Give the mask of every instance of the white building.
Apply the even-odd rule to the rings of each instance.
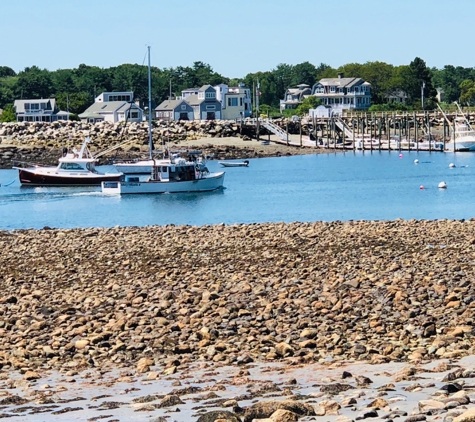
[[[94,103],[82,113],[78,116],[83,122],[94,123],[104,121],[115,123],[123,121],[132,122],[141,122],[143,119],[143,111],[137,104],[133,103],[133,92],[105,92],[97,96]]]

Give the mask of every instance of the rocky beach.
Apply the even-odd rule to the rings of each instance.
[[[473,324],[475,221],[408,221],[399,220],[200,226],[131,227],[103,229],[56,229],[0,231],[0,287],[0,417],[15,420],[98,420],[211,421],[378,420],[420,421],[424,420],[469,421],[473,416],[463,417],[473,399]]]
[[[91,124],[74,121],[58,121],[51,123],[34,122],[6,123],[0,124],[0,169],[12,168],[12,160],[49,165],[55,165],[66,149],[79,148],[86,137],[92,138],[89,146],[92,153],[96,154],[115,146],[122,145],[100,157],[99,164],[107,165],[118,159],[132,159],[148,156],[148,123],[112,123],[106,122]],[[269,145],[261,145],[250,128],[242,128],[234,121],[198,121],[174,122],[154,121],[153,140],[157,150],[169,148],[173,150],[187,151],[200,148],[204,154],[213,159],[243,159],[307,154],[328,153],[326,149],[297,145],[291,146],[274,142],[279,139],[274,135],[260,135],[266,140],[270,138],[273,142]],[[298,140],[299,134],[294,122],[290,126],[290,139]],[[308,124],[302,127],[308,134]]]

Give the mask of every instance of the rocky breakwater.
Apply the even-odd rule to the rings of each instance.
[[[105,156],[105,159],[113,157],[121,157],[131,158],[142,155],[148,150],[148,123],[116,123],[102,122],[94,124],[74,121],[58,121],[52,123],[34,122],[6,123],[0,124],[0,168],[10,168],[12,160],[30,161],[45,164],[54,164],[61,155],[64,148],[79,147],[83,141],[85,137],[91,137],[90,149],[94,152],[102,151],[122,143],[122,146]],[[210,144],[205,151],[209,154],[215,153],[223,158],[238,158],[239,154],[235,151],[230,151],[213,150],[212,138],[217,138],[241,136],[241,130],[240,125],[232,121],[182,121],[174,122],[154,121],[153,139],[156,146],[167,144],[173,147],[174,143],[210,137]]]
[[[377,363],[392,361],[418,362],[439,358],[455,358],[473,353],[473,344],[475,221],[396,221],[392,222],[353,222],[235,225],[56,230],[52,229],[0,232],[0,366],[7,370],[80,369],[110,365],[133,368],[143,374],[156,364],[169,374],[186,368],[190,363],[203,360],[223,364],[244,364],[252,362],[284,361],[290,364],[332,361],[361,360]]]

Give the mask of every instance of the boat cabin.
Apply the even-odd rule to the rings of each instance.
[[[187,161],[182,158],[180,158],[169,163],[158,165],[153,167],[153,173],[152,180],[159,180],[163,182],[176,181],[187,181],[196,180],[200,178],[201,172],[196,163]]]
[[[65,156],[67,157],[60,158],[58,168],[59,171],[78,171],[91,172],[95,172],[95,164],[94,160],[80,160],[70,161],[75,159],[74,158]]]

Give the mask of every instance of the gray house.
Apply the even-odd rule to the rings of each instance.
[[[325,78],[315,83],[312,89],[312,95],[321,100],[323,104],[330,106],[335,113],[341,114],[343,110],[361,110],[368,109],[371,105],[371,84],[360,78],[346,78],[340,73],[337,78]]]
[[[309,85],[305,84],[300,84],[295,88],[291,88],[287,89],[283,100],[280,101],[280,110],[291,109],[296,109],[302,102],[304,98],[310,95],[312,90]]]
[[[155,115],[156,119],[169,121],[174,120],[194,120],[194,114],[193,107],[186,102],[185,100],[181,99],[179,100],[175,99],[169,100],[170,99],[163,101],[160,105],[155,108]]]
[[[186,102],[193,108],[194,116],[194,120],[207,120],[222,119],[222,112],[221,103],[216,97],[216,90],[210,85],[205,85],[198,90],[198,94],[191,95],[186,98]]]
[[[55,98],[49,99],[42,99],[14,100],[14,106],[18,122],[51,122],[59,120],[68,120],[70,113],[64,111],[60,111],[57,107]]]

